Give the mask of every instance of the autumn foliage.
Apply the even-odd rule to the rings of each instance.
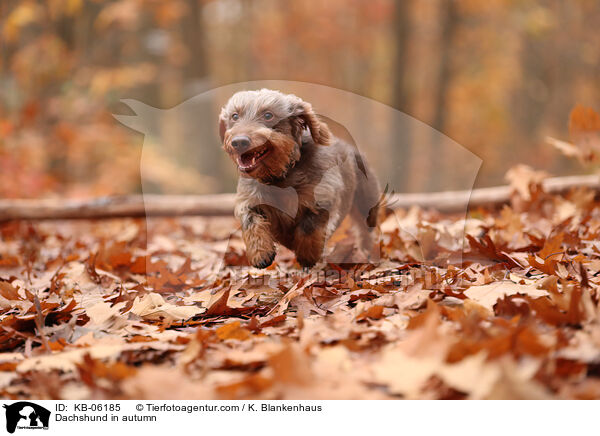
[[[600,8],[597,2],[586,0],[554,1],[394,0],[303,0],[292,5],[276,0],[51,0],[2,0],[0,8],[0,198],[83,197],[141,192],[139,164],[143,138],[114,120],[111,113],[131,115],[120,99],[136,99],[156,108],[171,108],[206,90],[233,83],[269,79],[307,82],[344,90],[386,104],[443,133],[484,160],[478,181],[483,185],[500,184],[506,171],[518,162],[541,167],[563,176],[575,169],[545,142],[546,135],[563,140],[569,135],[565,120],[576,102],[587,107],[598,104],[597,78]],[[441,186],[451,175],[427,171],[429,162],[442,158],[458,168],[463,163],[448,152],[442,157],[428,136],[418,135],[408,141],[413,147],[378,149],[368,160],[377,167],[382,181],[391,183],[396,191],[418,192]],[[234,185],[232,173],[224,180],[223,169],[212,156],[205,169],[189,158],[192,153],[186,149],[186,158],[167,166],[163,155],[149,156],[153,169],[150,182],[166,191],[180,174],[199,177],[207,185],[226,191]],[[352,112],[358,124],[367,128],[387,121],[340,101],[328,102],[340,112]],[[197,137],[185,141],[198,148]],[[391,124],[388,135],[399,137]],[[419,132],[402,132],[408,137]]]
[[[466,220],[417,209],[390,214],[382,225],[382,262],[378,265],[320,265],[308,274],[300,270],[291,252],[280,252],[275,265],[264,271],[248,268],[242,243],[233,219],[196,218],[65,222],[14,222],[2,224],[0,254],[0,396],[15,398],[142,398],[153,399],[196,398],[338,399],[357,398],[600,398],[598,296],[600,208],[594,192],[582,188],[561,196],[546,194],[540,187],[542,175],[526,167],[514,168],[513,201],[499,210],[472,210]],[[334,239],[338,247],[351,237],[342,229]]]
[[[120,99],[137,99],[152,107],[171,108],[200,93],[227,84],[268,79],[317,83],[381,102],[474,152],[484,162],[477,182],[499,185],[505,174],[512,192],[509,204],[471,210],[461,216],[420,209],[389,211],[381,227],[381,262],[374,264],[319,264],[309,272],[301,270],[292,253],[282,249],[266,271],[250,268],[235,219],[202,217],[53,221],[9,221],[0,223],[0,397],[14,399],[599,399],[600,391],[600,200],[595,189],[581,188],[559,195],[544,190],[545,172],[594,171],[600,151],[600,117],[597,112],[599,23],[599,2],[504,1],[312,0],[285,2],[274,0],[94,0],[1,0],[0,9],[0,198],[68,198],[141,193],[142,135],[118,124],[111,114],[130,114]],[[384,127],[389,145],[371,144],[382,186],[389,182],[397,193],[430,190],[462,172],[465,163],[450,153],[440,153],[436,139],[415,131],[398,132],[396,125],[342,101],[330,101],[331,106],[352,115],[368,140],[372,126]],[[234,184],[234,172],[221,171],[217,146],[194,153],[180,149],[181,160],[167,166],[165,156],[145,148],[147,184],[162,194],[191,186],[203,192],[228,191]],[[352,233],[343,225],[328,250],[353,251]],[[447,162],[451,175],[430,170],[431,162]],[[205,137],[182,143],[200,151]],[[159,125],[171,136],[178,137],[174,124]],[[397,146],[399,136],[410,139],[406,148]]]

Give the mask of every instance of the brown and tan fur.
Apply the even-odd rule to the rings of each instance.
[[[326,242],[347,214],[351,215],[359,232],[361,249],[369,251],[374,247],[372,235],[377,223],[380,189],[376,178],[357,149],[332,135],[326,123],[318,118],[310,104],[293,95],[286,95],[276,91],[264,89],[256,91],[237,92],[221,110],[219,125],[224,149],[238,166],[240,172],[235,213],[242,223],[242,231],[249,261],[254,267],[265,268],[272,263],[276,253],[274,244],[279,243],[294,251],[299,264],[304,267],[311,267],[320,260]],[[261,160],[252,160],[252,155],[267,150]]]

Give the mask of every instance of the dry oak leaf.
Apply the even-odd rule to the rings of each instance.
[[[508,170],[506,174],[506,178],[509,183],[512,190],[517,192],[524,200],[528,201],[532,199],[531,194],[532,187],[540,186],[545,178],[549,177],[547,172],[535,170],[527,165],[519,164]]]
[[[599,332],[594,330],[590,331],[588,329],[578,331],[575,333],[568,346],[558,351],[557,354],[559,357],[576,361],[594,364],[598,364],[600,361],[600,341]]]
[[[494,364],[486,362],[486,353],[482,352],[467,357],[457,363],[449,364],[438,357],[415,357],[407,355],[403,350],[393,347],[388,347],[384,352],[380,361],[374,365],[375,378],[379,382],[387,385],[390,392],[403,395],[407,398],[419,398],[426,383],[433,375],[442,379],[447,385],[476,399],[485,398],[495,385],[500,375],[499,371]]]
[[[146,319],[157,320],[162,318],[168,321],[175,321],[188,319],[206,310],[195,306],[179,306],[165,302],[162,296],[156,293],[150,293],[141,297],[136,297],[130,312]]]
[[[384,315],[384,311],[385,307],[381,305],[373,305],[367,309],[356,317],[356,321],[360,321],[365,320],[368,318],[374,320],[381,319]]]
[[[178,367],[173,367],[145,365],[134,376],[127,379],[122,383],[122,388],[126,396],[132,399],[167,400],[200,399],[213,399],[213,389],[207,383],[195,380],[186,374],[184,370]]]
[[[89,355],[92,359],[104,359],[115,360],[122,352],[129,351],[143,350],[172,351],[181,351],[184,347],[180,345],[157,341],[153,342],[125,343],[122,339],[107,338],[104,342],[99,342],[95,345],[88,347],[31,357],[23,360],[18,364],[16,370],[21,373],[35,370],[39,371],[57,369],[65,372],[76,370],[77,365],[83,361],[85,355]]]
[[[582,163],[587,163],[597,161],[600,150],[600,115],[591,108],[585,107],[581,105],[577,105],[572,110],[570,114],[569,127],[569,132],[572,143],[549,137],[546,138],[547,142],[555,147],[567,157],[575,157]]]
[[[124,305],[124,303],[119,303],[116,305],[112,306],[104,301],[100,301],[85,308],[85,312],[90,319],[91,324],[102,324],[112,318],[116,317],[120,317],[120,310]]]
[[[557,265],[565,251],[561,248],[564,237],[564,233],[558,233],[553,236],[547,238],[542,249],[539,251],[538,255],[543,261],[543,263],[537,261],[537,260],[533,255],[529,255],[528,258],[530,265],[541,271],[551,275],[555,274]]]
[[[492,311],[497,301],[507,296],[519,294],[535,297],[549,296],[548,292],[542,289],[538,289],[535,285],[523,285],[515,283],[511,281],[506,280],[504,281],[496,282],[489,284],[469,287],[464,293],[465,296]]]
[[[241,327],[241,323],[239,321],[235,321],[224,325],[216,329],[216,334],[218,338],[222,340],[231,339],[242,340],[246,340],[250,338],[252,334],[248,329]]]
[[[573,142],[581,151],[584,159],[589,161],[598,159],[598,154],[600,151],[600,115],[591,108],[578,105],[572,109],[570,114],[569,127],[569,133]]]
[[[582,162],[593,160],[594,156],[592,153],[587,152],[573,144],[568,142],[564,141],[551,137],[546,137],[546,142],[553,146],[566,156],[569,157],[574,157],[578,159]]]
[[[292,344],[287,344],[282,350],[270,356],[268,360],[268,364],[273,371],[273,376],[274,380],[280,383],[296,385],[308,385],[314,381],[314,375],[311,370],[310,363],[305,353],[303,353],[299,347]]]

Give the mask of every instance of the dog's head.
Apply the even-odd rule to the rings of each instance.
[[[234,94],[222,109],[219,118],[219,130],[224,149],[237,165],[241,175],[265,182],[283,178],[300,157],[303,130],[308,129],[314,142],[321,145],[328,145],[332,139],[328,126],[316,116],[310,104],[291,94],[287,95],[274,90],[263,89],[256,91],[244,91]]]

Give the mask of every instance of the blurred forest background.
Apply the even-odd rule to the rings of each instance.
[[[547,136],[569,140],[568,113],[577,103],[599,109],[600,3],[596,0],[369,0],[253,0],[38,0],[1,0],[0,9],[0,197],[80,197],[141,192],[139,166],[143,135],[116,122],[111,113],[130,113],[119,99],[132,98],[160,108],[170,108],[201,92],[235,82],[270,79],[302,81],[338,88],[384,103],[430,125],[483,159],[477,186],[501,185],[505,171],[516,163],[526,163],[558,175],[582,172],[545,142]],[[166,193],[186,186],[170,187],[169,181],[184,174],[189,185],[210,192],[231,191],[233,171],[222,181],[222,161],[205,171],[184,157],[174,163],[157,155],[148,157],[154,164],[148,176]],[[436,146],[417,139],[408,146],[379,150],[375,160],[403,162],[407,172],[380,174],[381,180],[395,180],[397,189],[417,190],[439,175],[428,171],[427,161],[436,158]],[[211,159],[226,159],[217,151]],[[459,172],[461,163],[451,162]]]

